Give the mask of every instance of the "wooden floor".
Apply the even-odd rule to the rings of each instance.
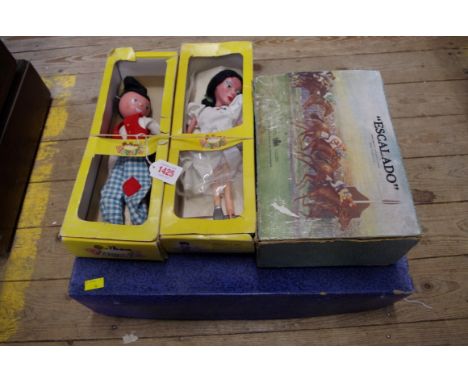
[[[326,69],[376,69],[381,71],[390,108],[424,235],[422,241],[409,253],[410,267],[416,290],[411,297],[390,307],[369,312],[302,319],[255,321],[163,321],[114,318],[97,315],[68,297],[67,290],[73,259],[57,238],[91,124],[107,53],[114,47],[130,46],[137,50],[177,50],[182,42],[222,41],[227,38],[2,38],[16,58],[31,60],[52,91],[53,102],[27,194],[11,256],[0,260],[0,343],[79,345],[124,344],[123,336],[133,334],[139,339],[132,344],[158,345],[229,344],[311,345],[316,344],[459,344],[468,345],[468,38],[253,38],[256,75]]]

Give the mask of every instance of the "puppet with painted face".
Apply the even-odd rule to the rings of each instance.
[[[181,166],[185,169],[182,181],[185,195],[194,195],[207,194],[213,196],[213,219],[222,219],[235,217],[232,185],[232,181],[242,168],[242,154],[239,147],[235,146],[224,150],[205,152],[191,152],[189,156],[181,157]],[[188,122],[186,132],[208,134],[227,130],[242,123],[242,77],[233,70],[223,70],[213,77],[208,84],[205,97],[201,104],[189,103],[188,108]],[[222,207],[222,198],[224,201],[226,214],[224,214]]]
[[[103,221],[114,224],[125,224],[124,216],[125,204],[128,208],[131,224],[136,225],[143,224],[147,218],[148,208],[146,204],[146,196],[151,187],[151,180],[146,159],[142,157],[119,156],[112,170],[110,175],[101,191],[100,208]],[[159,126],[151,117],[151,104],[145,87],[132,77],[125,77],[124,82],[124,90],[119,98],[118,107],[119,113],[124,120],[114,127],[113,132],[116,138],[128,140],[144,139],[148,134],[159,134]]]

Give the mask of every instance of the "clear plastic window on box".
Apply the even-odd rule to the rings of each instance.
[[[176,215],[182,218],[211,218],[216,220],[231,219],[242,214],[243,210],[243,172],[242,143],[222,150],[206,151],[181,151],[178,165],[183,168],[183,172],[177,183],[176,202],[174,207]]]

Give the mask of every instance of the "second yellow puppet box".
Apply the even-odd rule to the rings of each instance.
[[[252,91],[253,71],[252,44],[248,42],[230,42],[215,44],[185,44],[181,47],[169,158],[169,162],[179,165],[184,170],[176,185],[165,184],[161,230],[161,243],[168,252],[254,252],[254,240],[256,215],[255,192],[253,95]]]

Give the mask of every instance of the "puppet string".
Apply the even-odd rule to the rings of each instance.
[[[434,309],[429,305],[428,305],[423,302],[419,300],[414,299],[404,298],[404,301],[409,303],[418,304],[422,305],[423,306],[428,309]]]
[[[148,138],[149,137],[148,135],[144,135],[145,145],[145,158],[149,166],[153,165],[152,164],[152,163],[149,159],[149,155]],[[140,145],[139,137],[140,139],[141,137],[141,135],[136,135],[136,140],[138,145]]]

